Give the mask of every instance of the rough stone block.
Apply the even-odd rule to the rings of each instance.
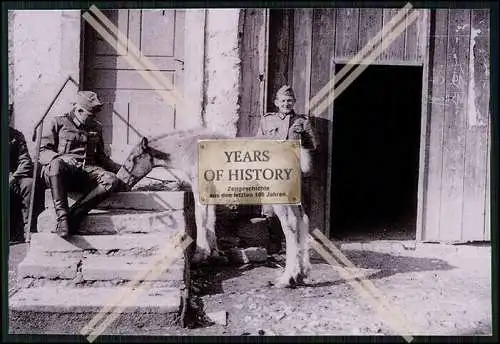
[[[83,235],[110,234],[139,233],[154,233],[156,232],[171,233],[175,231],[184,231],[186,227],[184,213],[182,210],[174,211],[145,211],[123,210],[116,210],[104,211],[94,210],[82,220],[77,229],[77,233]],[[50,233],[56,226],[56,220],[55,215],[52,209],[47,209],[38,216],[38,232],[43,233]]]
[[[225,326],[227,325],[227,312],[225,311],[217,311],[219,312],[215,312],[207,313],[207,317],[212,321],[217,324]]]
[[[76,277],[77,270],[77,266],[80,261],[80,257],[54,256],[46,256],[34,251],[30,251],[23,261],[18,266],[18,274],[20,278],[30,277],[37,278],[44,278],[53,279],[57,278],[64,279],[72,279]]]
[[[257,247],[250,247],[245,249],[244,248],[244,252],[250,262],[262,262],[267,260],[268,254],[267,256],[267,251],[265,248]]]
[[[269,240],[269,225],[268,221],[264,218],[257,218],[242,226],[238,230],[237,234],[240,239],[240,245],[246,247],[258,246],[263,247],[267,247]]]
[[[262,262],[266,260],[268,256],[265,248],[256,247],[244,248],[246,249],[238,248],[233,248],[228,251],[229,258],[233,263],[244,264],[251,262]]]
[[[231,248],[238,247],[240,240],[238,237],[223,237],[219,239],[218,240],[218,247],[222,250],[226,250]]]

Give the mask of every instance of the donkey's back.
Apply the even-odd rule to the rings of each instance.
[[[150,146],[158,150],[169,154],[168,165],[169,168],[180,169],[190,173],[192,178],[196,174],[198,153],[198,140],[210,140],[233,139],[235,138],[222,132],[206,128],[198,128],[184,131],[178,131],[155,137],[150,139]],[[311,166],[311,158],[308,150],[301,147],[300,152],[300,165],[302,172],[309,173]]]
[[[167,165],[166,167],[187,172],[190,178],[192,178],[196,175],[198,156],[198,140],[212,140],[231,139],[232,137],[224,133],[205,128],[198,128],[196,129],[182,131],[178,131],[154,137],[149,140],[149,146],[157,150],[168,154]]]

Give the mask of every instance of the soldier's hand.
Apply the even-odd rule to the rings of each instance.
[[[302,123],[297,123],[293,125],[292,126],[292,131],[298,134],[302,133],[304,131],[304,127]]]
[[[80,162],[73,157],[71,156],[66,156],[62,155],[64,156],[59,157],[69,165],[76,166],[80,166],[81,164]]]
[[[16,178],[9,174],[9,188],[15,184]]]

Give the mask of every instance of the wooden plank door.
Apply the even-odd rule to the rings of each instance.
[[[86,37],[85,56],[85,88],[96,91],[105,104],[97,119],[103,123],[105,143],[113,148],[134,144],[143,136],[151,136],[173,131],[176,127],[176,111],[175,104],[170,103],[160,94],[141,75],[137,70],[146,70],[146,67],[129,64],[126,57],[131,57],[131,46],[135,46],[154,66],[154,74],[160,74],[172,84],[162,87],[161,91],[172,95],[173,88],[182,94],[184,49],[184,22],[185,12],[181,10],[168,10],[154,9],[150,10],[121,9],[102,11],[128,39],[126,47],[113,47],[106,41],[91,27],[87,25],[85,33]]]
[[[326,85],[332,76],[330,68],[334,54],[334,45],[335,9],[289,9],[287,10],[270,10],[270,17],[267,104],[267,111],[277,111],[273,103],[277,90],[285,84],[292,85],[297,99],[295,107],[296,112],[309,115],[318,143],[318,148],[312,155],[314,169],[308,177],[303,180],[304,192],[302,201],[305,209],[309,216],[311,230],[317,228],[328,236],[330,231],[330,187],[329,154],[331,138],[333,104],[331,104],[319,114],[313,115],[310,110],[310,99]]]

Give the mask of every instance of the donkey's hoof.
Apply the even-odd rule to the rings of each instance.
[[[308,279],[310,275],[311,267],[311,265],[309,264],[304,264],[304,265],[299,273],[296,278],[297,284],[303,285],[305,283],[304,281]]]
[[[296,281],[292,276],[288,275],[283,275],[275,281],[274,285],[273,283],[274,288],[290,288],[295,289],[297,285],[296,282]]]
[[[303,286],[307,285],[308,277],[307,275],[303,274],[299,274],[295,280],[297,286]]]
[[[196,263],[194,264],[200,263],[205,261],[210,257],[210,253],[208,250],[197,248],[192,258],[192,263]]]

